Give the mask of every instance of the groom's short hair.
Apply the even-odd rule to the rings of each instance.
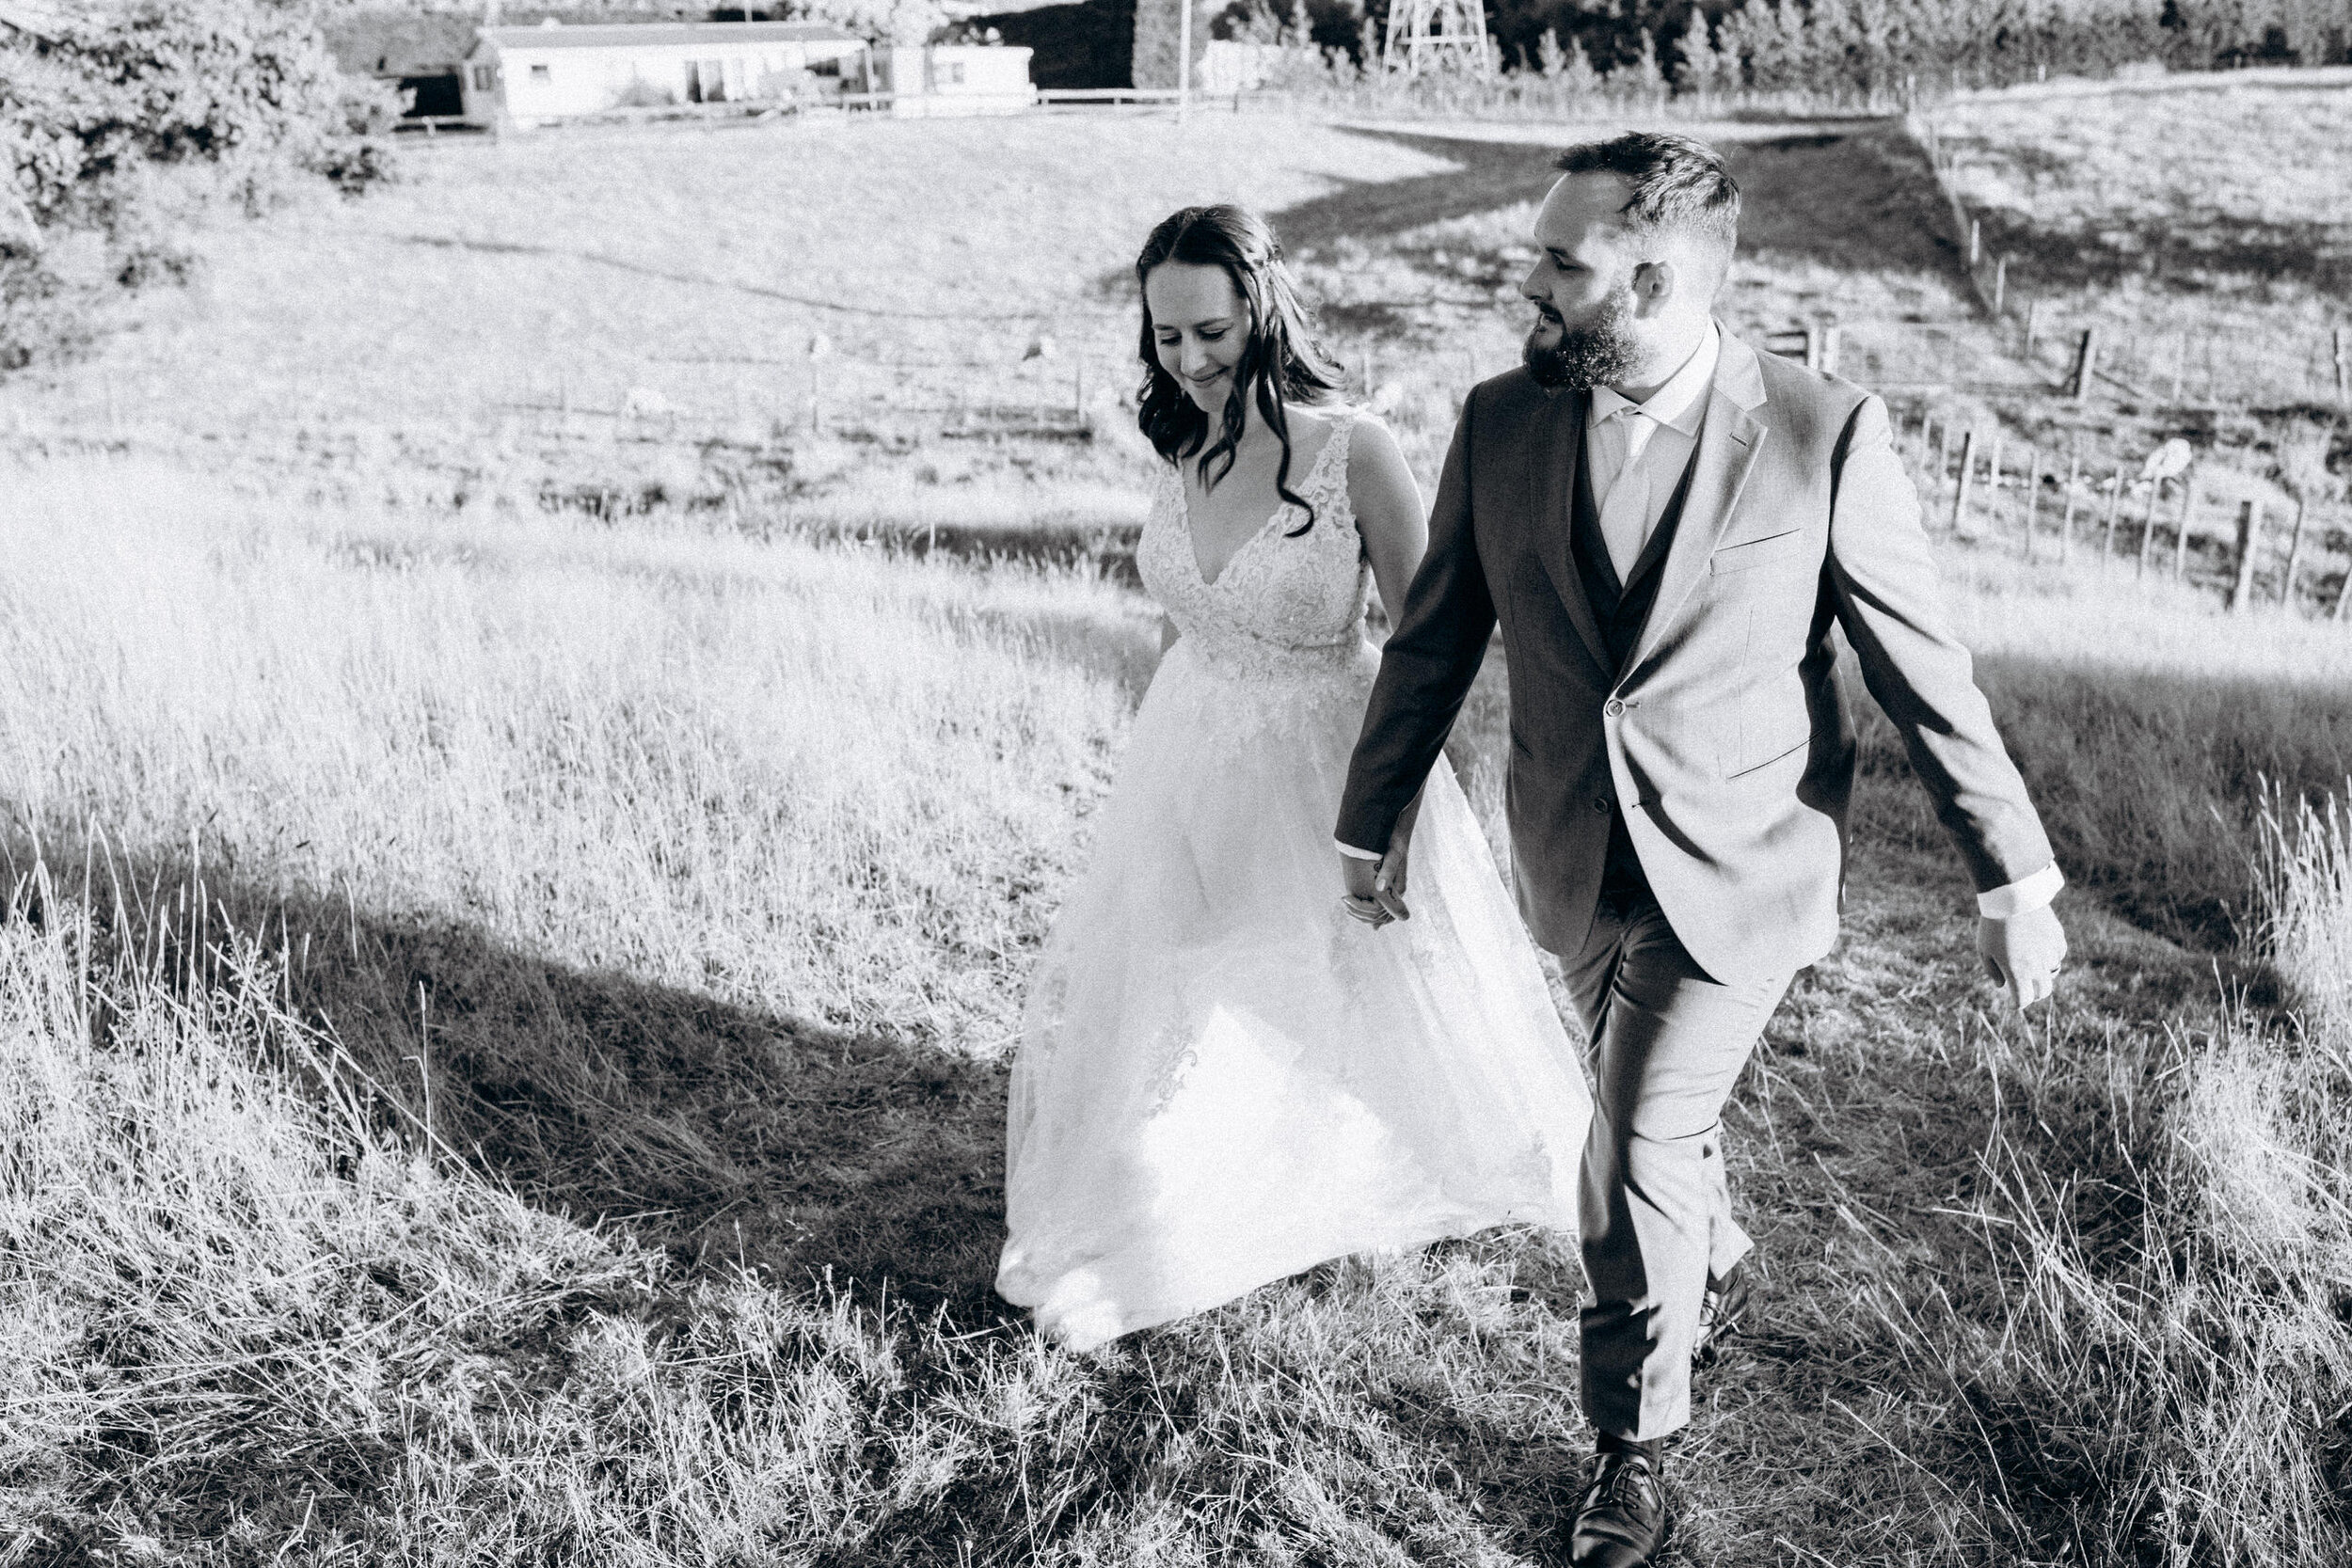
[[[1630,196],[1621,212],[1629,226],[1639,230],[1677,232],[1718,246],[1726,261],[1736,243],[1740,203],[1740,188],[1716,150],[1692,137],[1662,132],[1633,132],[1606,141],[1572,147],[1558,156],[1554,167],[1564,174],[1610,173],[1624,179]]]

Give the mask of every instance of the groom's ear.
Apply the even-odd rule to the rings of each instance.
[[[1638,263],[1634,269],[1632,286],[1638,313],[1653,314],[1673,300],[1681,282],[1680,273],[1675,262],[1668,259]]]

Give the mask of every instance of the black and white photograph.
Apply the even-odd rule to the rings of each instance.
[[[0,1568],[2339,1568],[2352,1561],[2352,0],[0,0]]]

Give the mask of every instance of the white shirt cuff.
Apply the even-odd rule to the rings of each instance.
[[[1384,858],[1382,852],[1364,849],[1334,839],[1335,845],[1341,854],[1350,858],[1376,862]]]
[[[1977,895],[1980,915],[1986,919],[2005,920],[2048,906],[2065,884],[2065,879],[2057,864],[2053,863],[2035,873],[2015,882]]]

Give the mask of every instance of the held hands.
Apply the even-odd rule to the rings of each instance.
[[[2057,973],[2067,953],[2066,936],[2054,910],[2046,906],[2003,920],[1986,918],[1979,921],[1979,946],[1991,978],[2010,990],[2020,1011],[2053,993]]]
[[[1408,837],[1402,828],[1392,839],[1388,852],[1377,862],[1348,856],[1341,856],[1347,895],[1342,901],[1343,910],[1353,918],[1377,927],[1393,921],[1411,918],[1405,898],[1407,883]]]
[[[1408,879],[1409,845],[1421,802],[1418,796],[1394,827],[1386,854],[1377,862],[1343,855],[1340,858],[1347,893],[1341,902],[1349,916],[1378,928],[1392,921],[1411,918],[1405,900]]]

